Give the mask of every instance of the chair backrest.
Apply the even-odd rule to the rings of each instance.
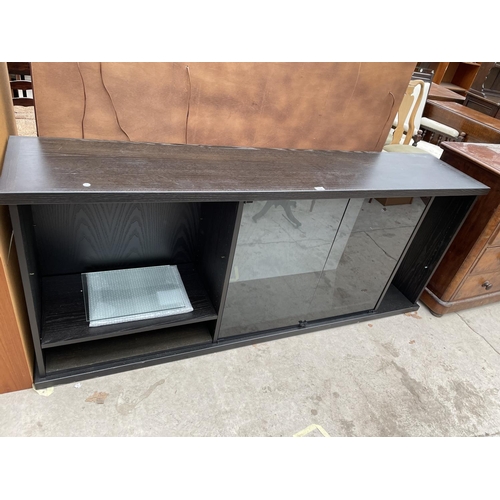
[[[421,80],[411,80],[406,91],[398,111],[398,123],[392,138],[391,144],[399,144],[404,134],[406,127],[407,131],[403,144],[409,145],[415,132],[417,115],[420,114],[420,119],[423,109],[421,106],[423,98],[425,94],[425,83]]]

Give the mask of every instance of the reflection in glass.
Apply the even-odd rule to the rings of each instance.
[[[245,204],[237,244],[221,327],[220,338],[295,325],[302,321],[326,318],[375,308],[390,277],[425,207],[421,199],[415,198],[409,202],[402,199],[401,204],[385,206],[375,199],[302,200],[296,201],[286,200],[264,201]]]
[[[401,204],[383,206],[377,199],[352,200],[346,213],[326,264],[307,315],[308,321],[375,309],[383,291],[398,263],[425,208],[425,203],[419,198],[414,198],[409,202],[403,199]]]

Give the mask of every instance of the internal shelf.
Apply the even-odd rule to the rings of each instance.
[[[465,88],[450,82],[442,82],[439,84],[443,87],[455,92],[459,93],[463,93],[467,91]]]
[[[145,320],[129,322],[90,328],[86,320],[81,278],[81,274],[47,277],[42,279],[42,309],[41,344],[44,349],[118,336],[183,325],[213,320],[217,319],[217,314],[197,273],[193,264],[183,264],[177,266],[187,293],[194,310],[188,313]]]
[[[206,322],[153,331],[151,332],[101,340],[94,342],[76,344],[45,350],[46,376],[42,378],[38,377],[35,384],[39,388],[48,387],[55,381],[62,383],[75,380],[86,374],[111,374],[133,367],[147,366],[192,353],[210,348],[212,352],[225,349],[229,345],[243,345],[267,338],[281,338],[300,333],[322,329],[326,327],[345,325],[394,315],[397,312],[401,313],[418,310],[418,306],[407,299],[395,286],[391,285],[377,311],[360,313],[334,318],[329,318],[312,322],[307,328],[290,327],[268,332],[261,332],[247,336],[247,340],[236,338],[223,339],[219,344],[213,344],[209,328]]]
[[[157,357],[161,357],[168,353],[194,348],[198,346],[212,344],[212,337],[208,325],[204,323],[198,323],[132,335],[76,344],[48,349],[45,354],[47,377],[57,372],[71,371],[75,373],[81,371],[98,370],[101,365],[109,368],[112,364],[123,366],[134,363],[141,363],[146,359],[151,360]]]

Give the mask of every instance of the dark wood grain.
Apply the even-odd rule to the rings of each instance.
[[[262,342],[318,331],[330,327],[347,325],[417,310],[419,306],[411,302],[393,286],[391,285],[378,311],[313,322],[304,328],[295,327],[260,333],[255,336],[223,339],[218,343],[212,343],[208,329],[204,323],[136,335],[50,349],[46,352],[48,372],[46,377],[35,376],[35,387],[42,389],[56,384],[67,383],[124,371],[133,368],[139,368],[199,355],[217,352]]]
[[[429,155],[238,148],[63,139],[10,137],[3,169],[0,179],[0,203],[16,204],[67,203],[190,201],[238,201],[264,199],[303,199],[365,197],[451,195],[483,194],[487,191],[485,187]]]
[[[32,83],[31,81],[23,80],[12,80],[11,82],[10,80],[10,85],[11,89],[22,90],[31,90],[32,88]]]
[[[28,62],[7,62],[7,65],[9,74],[22,75],[30,75],[31,73],[31,64]]]
[[[41,285],[41,275],[39,271],[34,238],[32,214],[29,206],[10,206],[10,213],[15,239],[24,292],[31,331],[36,362],[39,371],[42,376],[45,372],[44,361],[40,344],[40,333],[42,308]]]
[[[201,208],[200,235],[200,247],[199,268],[207,284],[207,290],[216,311],[220,311],[223,297],[224,287],[229,278],[232,246],[236,243],[235,231],[239,205],[238,203],[202,203]]]
[[[34,100],[33,98],[21,97],[14,97],[12,101],[14,106],[34,106]]]
[[[414,238],[413,243],[407,252],[394,278],[393,284],[412,302],[416,302],[455,236],[476,198],[472,196],[466,197],[440,197],[435,199],[429,209]]]
[[[441,102],[428,100],[423,113],[424,116],[466,133],[467,138],[467,142],[484,143],[488,143],[495,144],[500,143],[500,120],[493,118],[478,111],[454,102]]]
[[[217,315],[197,274],[192,264],[178,265],[183,282],[194,310],[188,313],[160,318],[116,324],[90,328],[86,320],[81,279],[81,274],[49,277],[43,279],[43,298],[42,339],[42,348],[49,348],[70,344],[90,341],[186,324],[215,320]]]
[[[59,205],[41,205],[32,207],[40,269],[43,276],[68,274],[133,267],[159,265],[163,263],[179,264],[194,261],[197,245],[200,208],[199,203],[132,203],[128,204]]]
[[[188,325],[167,329],[87,343],[74,344],[69,346],[59,347],[46,351],[47,376],[57,372],[70,370],[75,371],[91,368],[95,369],[100,366],[105,366],[109,368],[110,364],[115,363],[123,364],[131,361],[135,358],[147,356],[150,361],[156,356],[163,355],[168,352],[181,350],[205,344],[210,345],[212,341],[212,336],[206,324]]]

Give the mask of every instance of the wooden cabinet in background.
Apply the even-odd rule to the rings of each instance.
[[[494,118],[500,118],[500,63],[491,62],[487,63],[482,63],[479,71],[474,81],[466,95],[466,99],[464,105],[472,109],[474,109]]]
[[[460,94],[465,95],[465,92],[470,88],[476,77],[481,66],[481,63],[475,62],[433,62],[431,63],[418,63],[419,66],[431,69],[434,71],[434,75],[433,82]]]
[[[441,159],[457,169],[491,187],[489,194],[477,200],[466,220],[424,291],[421,300],[436,315],[440,316],[447,313],[500,301],[500,145],[494,144],[454,143],[446,142],[441,145],[444,151]]]

